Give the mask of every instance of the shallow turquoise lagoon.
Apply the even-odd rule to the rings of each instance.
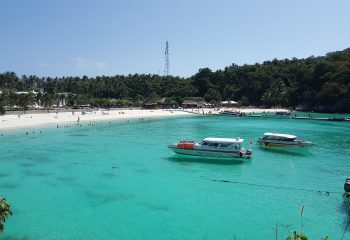
[[[218,117],[186,117],[160,120],[120,122],[97,122],[95,126],[84,125],[58,129],[51,127],[3,132],[0,138],[1,155],[0,160],[0,194],[6,197],[11,205],[14,214],[6,223],[5,231],[0,239],[156,239],[275,239],[275,226],[278,221],[280,239],[285,239],[289,230],[300,230],[300,209],[304,204],[303,231],[312,239],[319,239],[326,234],[332,239],[340,239],[349,219],[348,211],[342,202],[343,182],[350,173],[350,124],[341,122],[305,121],[289,119],[261,119]],[[240,137],[254,141],[266,131],[295,134],[306,140],[314,141],[316,145],[308,155],[289,154],[265,151],[253,145],[254,159],[244,163],[181,157],[177,156],[167,149],[167,144],[182,139],[201,139],[205,137]],[[349,230],[343,239],[350,239]]]

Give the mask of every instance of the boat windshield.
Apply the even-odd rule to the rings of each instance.
[[[220,144],[218,143],[209,143],[208,146],[212,146],[216,147]]]
[[[241,145],[240,143],[227,143],[213,142],[203,141],[200,143],[202,146],[217,147],[224,148],[228,148],[238,149],[242,146]]]
[[[291,114],[288,112],[276,112],[275,115],[287,116]]]
[[[265,136],[261,139],[264,140],[271,140],[286,141],[293,141],[297,138],[288,138],[279,136],[269,135],[270,136]]]
[[[230,143],[222,143],[221,142],[220,147],[224,147],[225,148],[231,145]]]

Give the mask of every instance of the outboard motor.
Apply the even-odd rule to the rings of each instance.
[[[350,178],[347,178],[344,184],[344,190],[346,193],[350,193]]]

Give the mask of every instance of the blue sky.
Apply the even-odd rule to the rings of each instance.
[[[280,59],[296,57],[301,58],[312,55],[319,56],[331,51],[341,50],[350,47],[350,0],[230,0],[102,0],[1,0],[0,5],[0,72],[13,71],[20,75],[57,76],[108,75],[141,73],[164,74],[164,59],[165,41],[169,40],[170,64],[170,74],[187,77],[196,73],[198,69],[208,67],[214,70],[221,69],[232,64],[252,64],[275,58]]]

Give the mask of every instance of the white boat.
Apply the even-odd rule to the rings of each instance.
[[[345,191],[343,195],[343,197],[344,203],[348,205],[349,207],[350,205],[350,178],[347,178],[344,184],[344,191]]]
[[[252,150],[247,150],[242,147],[243,139],[237,138],[204,138],[201,142],[187,141],[180,141],[179,143],[171,144],[168,147],[176,153],[178,154],[207,157],[222,158],[242,160],[252,158]]]
[[[218,113],[221,115],[230,116],[240,116],[240,113],[235,111],[225,110]]]
[[[280,118],[290,118],[292,117],[292,113],[290,112],[283,111],[279,111],[274,113],[276,114],[271,117]]]
[[[291,149],[293,150],[298,149],[304,149],[310,147],[314,145],[314,143],[308,141],[300,140],[294,135],[284,134],[274,133],[270,133],[266,132],[268,133],[264,133],[264,136],[260,138],[257,142],[259,145],[267,148],[276,149],[288,150]]]

